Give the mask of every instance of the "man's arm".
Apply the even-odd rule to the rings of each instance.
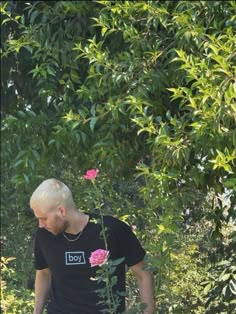
[[[51,273],[49,269],[47,268],[44,269],[36,271],[35,286],[35,305],[33,314],[42,314],[44,309],[45,304],[49,295],[51,283]]]
[[[143,269],[144,267],[144,263],[143,261],[131,267],[130,266],[131,272],[132,271],[136,278],[138,283],[141,301],[141,302],[146,304],[147,306],[144,311],[143,313],[146,314],[154,314],[154,289],[153,276],[151,272]]]

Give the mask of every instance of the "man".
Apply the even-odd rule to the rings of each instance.
[[[103,217],[106,234],[106,242],[101,236],[101,224],[94,222],[96,217],[84,213],[77,210],[70,189],[63,183],[55,179],[49,179],[42,182],[34,192],[30,200],[30,205],[39,223],[39,227],[36,233],[35,246],[35,265],[36,269],[35,290],[35,303],[34,314],[42,314],[50,293],[50,298],[47,308],[48,314],[96,314],[101,313],[102,307],[95,290],[99,287],[97,281],[91,279],[96,277],[96,271],[99,266],[91,267],[90,260],[91,253],[99,249],[106,249],[105,241],[109,252],[109,259],[114,260],[124,257],[124,261],[118,265],[113,275],[117,276],[117,281],[113,289],[116,294],[125,290],[125,265],[129,267],[137,279],[142,303],[147,304],[143,314],[154,314],[153,279],[151,272],[144,270],[144,259],[145,252],[128,225],[115,218],[108,216]],[[113,314],[122,313],[124,309],[124,297],[120,295],[120,302],[119,309]]]

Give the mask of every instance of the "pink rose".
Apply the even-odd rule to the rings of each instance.
[[[88,180],[92,180],[96,178],[98,174],[99,170],[97,169],[90,169],[89,171],[88,169],[86,173],[83,177]]]
[[[91,255],[89,259],[91,266],[92,267],[97,266],[101,266],[106,263],[108,258],[109,252],[109,251],[101,249],[99,249],[91,253]]]

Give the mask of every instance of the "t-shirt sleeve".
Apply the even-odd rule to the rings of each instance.
[[[36,233],[35,243],[34,248],[34,265],[36,270],[40,270],[43,269],[48,268],[48,265],[46,261],[43,253],[40,247],[39,241],[38,238],[38,234]]]
[[[120,254],[123,257],[125,257],[125,262],[128,267],[134,266],[136,264],[142,261],[143,260],[146,253],[136,236],[133,232],[131,228],[125,223],[121,221],[119,221],[119,227],[117,231],[118,233],[117,235],[118,239]]]

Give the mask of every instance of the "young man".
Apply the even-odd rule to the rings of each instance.
[[[100,314],[103,307],[99,304],[99,300],[95,290],[99,288],[97,281],[90,279],[96,276],[96,271],[99,266],[91,267],[89,260],[92,252],[106,248],[104,240],[101,236],[101,224],[94,222],[94,216],[83,213],[76,209],[70,189],[63,183],[55,179],[49,179],[42,182],[34,192],[30,200],[30,205],[39,223],[39,227],[36,233],[35,248],[35,265],[36,269],[35,290],[35,303],[34,314],[42,314],[50,294],[50,298],[47,308],[47,314]],[[154,314],[153,287],[153,277],[151,272],[143,269],[145,252],[128,225],[110,216],[103,216],[106,233],[107,248],[110,260],[115,260],[123,257],[124,261],[118,265],[113,276],[117,276],[117,281],[113,289],[114,294],[125,291],[125,265],[129,267],[137,279],[142,303],[147,304],[143,314]],[[125,309],[125,302],[124,297],[120,296],[120,305],[116,312],[111,314],[121,314]]]

